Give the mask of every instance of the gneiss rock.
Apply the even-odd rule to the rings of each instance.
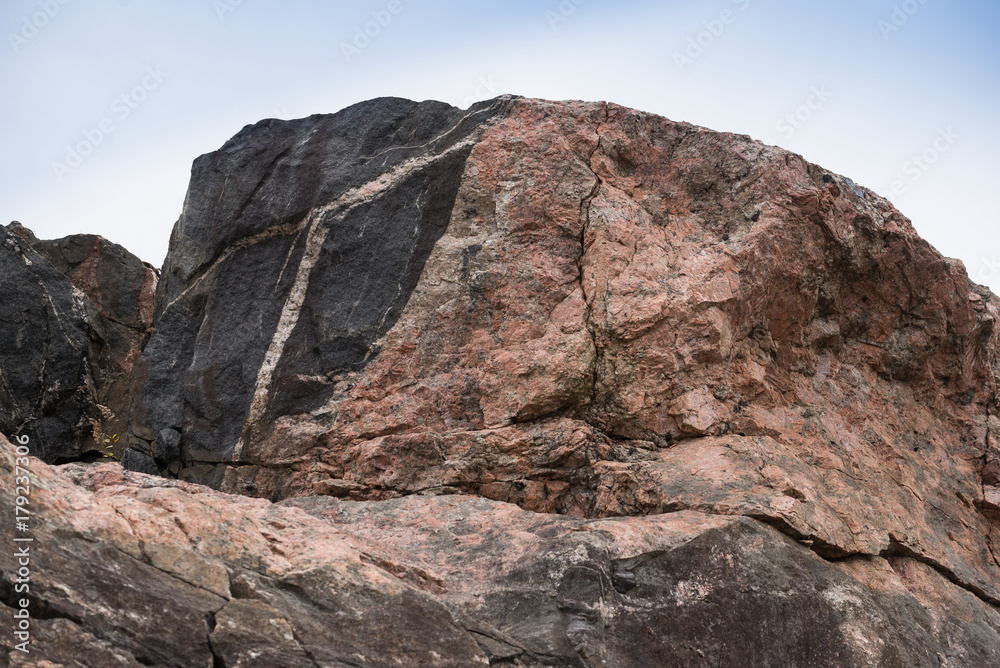
[[[94,235],[77,235],[54,241],[40,241],[26,228],[15,222],[0,232],[0,339],[5,342],[0,354],[0,433],[29,435],[36,453],[50,463],[77,459],[84,453],[106,451],[113,441],[124,440],[131,401],[132,368],[151,327],[156,271],[120,247]]]
[[[653,516],[588,520],[532,513],[510,504],[469,496],[417,496],[380,502],[312,497],[278,503],[220,493],[197,485],[124,471],[118,464],[48,466],[32,458],[31,584],[32,644],[27,658],[12,649],[15,559],[9,549],[0,552],[0,653],[9,653],[12,665],[59,665],[191,667],[356,666],[793,666],[898,668],[995,665],[1000,658],[1000,613],[919,560],[904,556],[849,559],[832,563],[771,527],[752,519],[684,511]],[[13,505],[14,448],[0,436],[0,503]],[[0,529],[11,536],[13,515],[0,515]]]
[[[76,235],[53,241],[40,241],[26,228],[15,222],[0,231],[0,338],[5,342],[0,354],[0,433],[29,435],[34,452],[49,462],[74,460],[89,452],[123,451],[133,386],[132,368],[150,331],[157,272],[121,247],[95,235]]]
[[[0,339],[5,343],[0,350],[0,432],[12,435],[31,430],[36,444],[35,453],[49,461],[71,460],[79,456],[81,444],[88,428],[86,412],[93,402],[93,395],[88,386],[89,374],[86,361],[89,344],[89,328],[82,294],[74,292],[72,284],[9,228],[0,228],[0,311]]]
[[[996,449],[997,298],[970,282],[960,263],[942,258],[886,200],[779,148],[608,104],[500,98],[463,112],[440,104],[378,99],[329,116],[248,126],[219,151],[196,160],[184,215],[175,227],[157,300],[156,329],[143,356],[149,378],[131,422],[145,459],[168,465],[176,452],[183,478],[234,492],[276,498],[322,494],[357,500],[464,491],[531,510],[587,518],[686,511],[756,518],[829,558],[917,559],[990,605],[1000,602],[994,502],[983,482]]]
[[[133,369],[152,329],[153,308],[158,276],[157,271],[118,245],[96,235],[74,235],[62,239],[36,242],[32,246],[88,298],[89,323],[96,334],[96,348],[89,360],[100,417],[93,427],[100,437],[93,442],[98,447],[113,444],[115,453],[120,456],[123,452],[135,383]]]
[[[853,558],[831,563],[766,525],[750,519],[685,511],[647,517],[585,521],[526,512],[507,504],[461,496],[411,497],[381,502],[348,502],[318,497],[284,501],[331,522],[369,550],[369,560],[434,594],[452,609],[482,625],[476,639],[491,650],[491,659],[521,660],[523,665],[615,666],[939,666],[943,656],[953,665],[992,665],[1000,655],[1000,613],[951,582],[927,565],[908,557]]]
[[[295,122],[266,121],[244,130],[219,151],[196,160],[185,209],[174,230],[157,297],[156,332],[144,354],[148,370],[143,404],[133,413],[133,435],[152,444],[145,451],[166,465],[172,458],[161,437],[162,432],[182,434],[180,459],[189,466],[240,459],[244,448],[259,441],[255,430],[279,415],[319,407],[331,390],[330,375],[362,368],[371,357],[376,340],[391,327],[420,276],[424,261],[447,226],[467,154],[472,146],[471,133],[500,108],[500,103],[466,113],[442,104],[387,99],[351,108],[333,116],[315,116]]]

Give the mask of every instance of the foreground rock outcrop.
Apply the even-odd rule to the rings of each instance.
[[[116,244],[94,235],[76,235],[53,241],[40,241],[26,228],[15,222],[0,231],[0,338],[4,343],[0,352],[0,433],[9,434],[30,433],[40,449],[35,453],[49,463],[79,459],[87,453],[122,453],[133,393],[133,367],[151,331],[157,275],[155,270]]]
[[[74,390],[94,367],[93,341],[107,341],[92,312],[137,334],[95,366],[123,371],[105,391],[117,417],[130,406],[124,465],[40,467],[43,529],[75,540],[51,555],[37,616],[54,627],[48,652],[63,657],[62,638],[86,638],[127,665],[300,665],[651,665],[984,666],[1000,662],[1000,418],[997,401],[999,300],[919,237],[906,218],[876,194],[779,148],[604,103],[552,102],[504,97],[462,111],[442,104],[381,98],[330,115],[249,125],[218,151],[196,159],[183,214],[174,229],[147,334],[152,278],[109,279],[77,250],[8,233],[4,291],[58,315],[60,336],[16,348],[35,369],[56,358],[63,374],[40,405],[63,417],[60,432],[44,432],[21,419],[2,428],[63,449],[71,460],[91,395]],[[150,596],[174,615],[170,624],[147,624],[151,611],[120,595],[140,571],[150,576]],[[189,637],[183,658],[161,651],[181,637]],[[102,558],[117,565],[92,577],[87,564]],[[107,619],[123,609],[131,624],[117,631]],[[4,379],[22,361],[2,359]]]
[[[17,568],[9,551],[0,552],[2,647],[14,665],[129,667],[420,666],[867,666],[874,667],[987,666],[1000,661],[1000,613],[919,560],[901,556],[849,559],[831,563],[765,524],[751,519],[684,511],[653,516],[588,521],[525,511],[513,505],[470,496],[419,496],[381,502],[358,502],[312,497],[279,503],[222,494],[201,486],[123,471],[117,464],[48,466],[33,460],[31,612],[34,616],[30,656],[12,650],[13,575]],[[14,448],[0,438],[1,500],[9,508],[13,503]],[[8,512],[0,520],[7,536],[15,532]]]

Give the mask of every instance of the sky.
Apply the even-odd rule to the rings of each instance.
[[[549,99],[605,100],[718,130],[742,133],[783,147],[888,197],[941,253],[963,260],[972,279],[1000,292],[1000,210],[994,203],[1000,146],[1000,2],[975,0],[844,0],[835,3],[794,0],[476,0],[354,0],[5,0],[0,8],[0,73],[7,92],[0,103],[4,150],[0,156],[0,224],[17,219],[44,239],[91,232],[115,241],[155,266],[162,265],[172,227],[181,212],[193,159],[218,148],[245,125],[267,118],[288,119],[333,112],[375,96],[441,100],[462,107],[506,93]]]

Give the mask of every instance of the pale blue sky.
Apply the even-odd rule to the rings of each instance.
[[[162,263],[171,227],[179,215],[193,158],[218,147],[243,126],[266,117],[294,118],[329,111],[379,95],[442,100],[461,106],[506,92],[553,99],[608,100],[719,130],[740,132],[777,143],[883,194],[898,186],[893,201],[941,252],[963,260],[973,278],[1000,291],[1000,216],[994,203],[1000,135],[996,120],[1000,91],[1000,4],[978,0],[843,0],[837,3],[784,0],[642,1],[605,0],[479,1],[381,0],[346,2],[236,0],[6,0],[0,9],[0,71],[7,93],[0,104],[5,149],[0,160],[0,221],[19,220],[47,239],[77,232],[100,233],[157,265]],[[378,17],[386,26],[369,26],[377,35],[348,59],[342,46]],[[74,158],[66,148],[81,145],[90,154]]]

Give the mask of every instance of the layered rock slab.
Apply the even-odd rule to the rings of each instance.
[[[219,494],[204,488],[126,472],[116,463],[89,469],[72,463],[65,475],[33,459],[22,463],[32,476],[30,533],[31,547],[30,613],[34,621],[30,656],[22,656],[10,646],[11,631],[2,634],[13,665],[37,665],[44,659],[55,665],[122,666],[258,666],[429,665],[450,666],[486,664],[482,652],[439,602],[361,560],[360,549],[331,526],[299,510],[274,506],[269,502]],[[2,441],[3,503],[12,508],[15,457],[12,446]],[[20,595],[13,590],[14,558],[10,550],[3,553],[3,606],[19,606]],[[0,523],[7,535],[14,532],[10,513]],[[13,610],[3,610],[3,624],[12,624]]]
[[[468,496],[411,497],[374,503],[307,497],[279,503],[220,493],[205,487],[125,471],[117,464],[48,466],[35,459],[17,462],[12,446],[0,438],[0,500],[12,505],[15,463],[31,471],[32,653],[26,658],[11,646],[12,607],[20,607],[11,575],[16,569],[9,551],[1,552],[2,649],[12,665],[190,666],[601,666],[648,665],[983,666],[1000,660],[1000,613],[918,561],[902,557],[827,562],[805,547],[759,521],[686,511],[656,516],[591,521],[533,513],[509,504]],[[5,514],[0,525],[12,533],[11,518]]]
[[[38,240],[31,231],[16,222],[0,230],[0,338],[5,342],[0,354],[0,433],[29,435],[36,453],[49,462],[72,461],[93,452],[123,454],[133,387],[132,369],[151,331],[157,275],[155,270],[121,247],[95,235],[75,235],[53,241]]]

